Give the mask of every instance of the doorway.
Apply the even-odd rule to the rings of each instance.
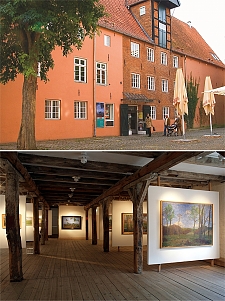
[[[132,134],[137,134],[138,127],[137,120],[138,120],[137,115],[137,106],[128,106],[128,110],[129,122],[130,129],[132,130]]]

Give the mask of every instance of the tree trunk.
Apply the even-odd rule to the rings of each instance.
[[[88,208],[86,211],[86,240],[88,240]]]
[[[19,282],[23,280],[22,263],[22,249],[20,233],[19,216],[19,179],[17,174],[15,170],[9,165],[7,169],[6,182],[6,192],[5,196],[6,206],[6,231],[9,250],[9,264],[10,282]]]
[[[109,203],[107,200],[103,202],[103,229],[104,233],[103,242],[103,248],[104,252],[109,252]]]
[[[34,231],[34,254],[40,254],[40,246],[39,239],[40,241],[39,226],[39,202],[38,198],[34,198],[33,201],[33,213]]]
[[[45,235],[46,229],[46,212],[44,202],[42,205],[42,216],[41,231],[41,245],[45,245],[45,237],[46,233]]]
[[[97,245],[97,232],[96,217],[96,207],[92,207],[92,245]]]
[[[35,76],[31,75],[27,78],[24,76],[23,90],[22,93],[22,116],[20,129],[18,138],[17,143],[17,149],[36,149],[35,132],[35,124],[36,102],[36,95],[37,83],[37,79]]]

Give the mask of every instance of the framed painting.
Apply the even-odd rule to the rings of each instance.
[[[213,204],[191,203],[178,202],[174,202],[160,201],[160,221],[161,227],[160,248],[194,247],[192,246],[208,246],[213,245]]]
[[[6,229],[6,215],[4,214],[2,214],[2,228],[5,229]],[[19,214],[19,220],[20,228],[22,228],[22,216],[23,215]]]
[[[66,229],[71,230],[81,229],[81,216],[62,216],[62,229]]]
[[[112,231],[112,214],[109,214],[109,231]]]
[[[32,224],[32,217],[26,217],[26,226],[32,226],[33,222]]]
[[[133,213],[122,213],[122,234],[126,234],[131,235],[133,234]],[[143,213],[143,234],[147,234],[147,213]]]

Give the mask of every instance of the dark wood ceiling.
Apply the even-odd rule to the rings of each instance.
[[[26,180],[21,180],[20,187],[21,193],[25,194],[31,199],[38,192],[48,204],[50,206],[56,206],[64,204],[86,206],[103,195],[110,189],[116,185],[121,188],[117,183],[126,183],[126,179],[128,179],[136,174],[136,180],[143,175],[139,172],[143,167],[121,163],[117,163],[94,161],[89,161],[84,164],[78,159],[63,158],[62,153],[57,157],[57,153],[52,156],[50,150],[48,155],[27,153],[23,152],[14,153],[12,152],[1,152],[1,157],[10,161],[11,164],[15,166]],[[160,175],[160,185],[165,186],[188,188],[198,185],[202,186],[207,185],[210,180],[220,181],[224,181],[224,177],[218,176],[180,172],[173,171],[168,169],[171,164],[171,158],[165,159],[162,164],[158,163],[154,165],[154,162],[162,158],[165,152],[131,152],[123,152],[123,156],[137,156],[140,158],[149,158],[149,166],[145,173],[148,177],[150,171],[156,172],[158,176],[151,183],[151,185],[158,185]],[[127,191],[123,189],[116,189],[113,198],[125,199],[129,198]],[[180,156],[179,162],[199,153],[200,152],[185,153],[182,157],[178,151],[176,156]],[[5,180],[4,168],[1,169],[1,188],[4,194]],[[107,152],[112,156],[119,152]],[[29,176],[33,182],[30,186]],[[78,181],[74,181],[74,177],[78,177]],[[175,152],[170,152],[170,157]]]

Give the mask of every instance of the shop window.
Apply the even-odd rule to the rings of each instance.
[[[45,119],[60,119],[60,100],[45,100]]]
[[[114,105],[112,104],[105,104],[105,122],[106,126],[114,126]]]
[[[77,119],[87,119],[87,102],[85,101],[75,101],[74,104],[74,118]]]

